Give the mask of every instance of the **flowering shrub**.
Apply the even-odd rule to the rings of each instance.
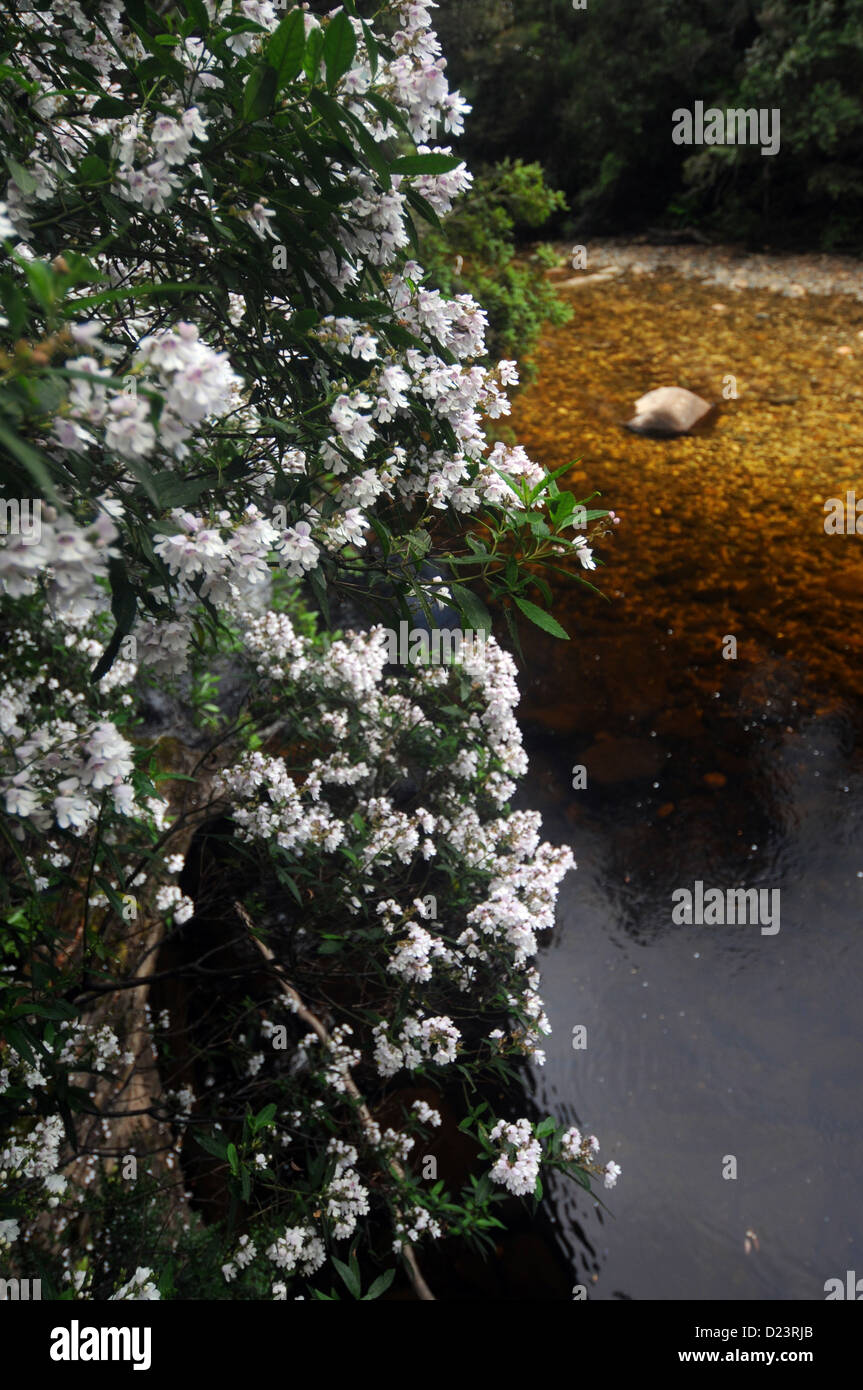
[[[537,246],[530,259],[516,256],[516,230],[540,228],[566,204],[563,195],[547,186],[541,166],[505,159],[479,175],[466,195],[462,196],[439,230],[420,226],[422,256],[436,285],[449,296],[467,290],[482,304],[489,324],[486,340],[489,351],[503,355],[520,354],[520,370],[535,374],[529,358],[545,323],[564,324],[572,318],[572,306],[545,280],[541,266],[558,264],[559,254],[548,244]]]
[[[516,722],[514,664],[493,639],[454,664],[391,671],[383,627],[318,635],[347,609],[391,619],[452,605],[473,629],[489,629],[489,612],[468,581],[550,632],[566,635],[527,592],[549,597],[541,566],[595,567],[590,539],[572,527],[597,522],[518,448],[488,441],[484,422],[505,416],[516,364],[483,367],[485,313],[466,293],[450,299],[424,285],[410,214],[444,215],[471,179],[435,131],[457,136],[466,107],[448,87],[426,4],[389,4],[374,29],[350,4],[323,16],[258,0],[189,0],[169,7],[98,0],[11,3],[0,66],[9,179],[2,207],[0,414],[4,499],[35,499],[37,525],[0,536],[1,615],[13,672],[0,702],[5,937],[0,991],[1,1239],[65,1298],[189,1296],[175,1257],[196,1242],[231,1297],[329,1297],[334,1270],[354,1297],[378,1297],[390,1282],[395,1251],[420,1297],[430,1297],[413,1245],[430,1238],[487,1240],[499,1187],[540,1196],[539,1162],[565,1167],[586,1184],[595,1154],[566,1144],[558,1124],[496,1121],[486,1100],[465,1108],[461,1088],[515,1079],[518,1058],[540,1059],[546,1025],[532,961],[571,857],[540,842],[538,817],[508,807],[525,762]],[[217,1031],[178,1029],[169,1006],[149,1014],[163,979],[199,980],[212,946],[186,966],[155,968],[196,941],[213,895],[222,896],[222,971],[245,990],[226,993]],[[444,1099],[490,1165],[458,1198],[411,1166],[438,1107],[394,1100],[415,1073]],[[193,707],[196,744],[173,749],[144,734],[141,700]],[[183,1195],[198,1154],[231,1204],[224,1220],[204,1234]],[[185,867],[188,847],[218,822],[223,856],[203,878]],[[241,696],[230,712],[213,699],[219,662],[241,675]],[[136,1220],[128,1257],[118,1233]],[[359,1279],[384,1265],[364,1295]],[[398,1123],[377,1118],[395,1103]]]

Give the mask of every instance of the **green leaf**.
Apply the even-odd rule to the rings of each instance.
[[[355,150],[350,137],[352,130],[347,124],[347,115],[333,98],[318,89],[313,89],[309,95],[310,101],[321,113],[330,129],[339,141],[355,155]]]
[[[562,465],[553,471],[549,473],[535,485],[529,493],[529,500],[531,502],[560,477],[565,473],[576,466],[577,463],[581,461],[579,458]]]
[[[463,162],[461,157],[432,153],[401,156],[392,161],[390,168],[393,173],[408,175],[431,175],[449,172],[457,167]]]
[[[44,456],[20,438],[13,432],[0,423],[0,441],[26,469],[40,491],[47,499],[57,503],[57,495]]]
[[[51,310],[56,300],[56,288],[54,274],[45,262],[34,260],[27,263],[26,274],[29,286],[33,295],[44,310]]]
[[[334,1256],[332,1256],[332,1263],[336,1269],[349,1291],[355,1299],[360,1299],[361,1295],[361,1282],[357,1272]]]
[[[324,36],[320,28],[311,30],[306,45],[304,59],[304,71],[310,82],[315,82],[320,62],[324,41]]]
[[[493,555],[488,551],[486,547],[471,534],[467,534],[464,539],[473,553],[478,559],[487,560],[493,559]]]
[[[561,492],[550,509],[550,514],[555,527],[560,528],[573,515],[576,504],[574,494],[567,492]]]
[[[109,559],[109,573],[112,591],[111,608],[120,636],[126,635],[132,629],[137,609],[137,601],[135,591],[129,581],[125,565],[121,558],[112,555]]]
[[[290,328],[298,334],[306,334],[310,328],[316,325],[320,319],[320,312],[314,308],[308,308],[297,311],[293,314],[289,321]]]
[[[304,16],[302,10],[294,10],[283,19],[267,43],[265,55],[277,74],[277,92],[281,90],[298,76],[302,70],[306,44]]]
[[[27,316],[27,308],[24,297],[19,287],[10,275],[2,275],[0,279],[0,301],[8,321],[9,333],[13,339],[19,337],[26,322]]]
[[[271,111],[278,87],[278,74],[274,68],[265,62],[254,69],[247,80],[243,92],[243,116],[246,121],[253,122],[263,118]]]
[[[239,1172],[239,1159],[237,1150],[235,1144],[229,1143],[226,1150],[226,1156],[230,1166],[233,1175],[237,1176]]]
[[[546,605],[551,605],[553,601],[552,592],[547,582],[540,575],[533,575],[533,581],[541,593]]]
[[[344,11],[340,11],[330,21],[326,29],[323,46],[323,54],[326,70],[328,87],[332,91],[339,80],[349,68],[356,52],[357,42],[353,27],[348,16]]]
[[[487,1173],[483,1173],[475,1185],[474,1195],[477,1202],[481,1204],[487,1203],[492,1192],[492,1188],[491,1181]]]
[[[555,637],[565,640],[569,640],[569,636],[559,623],[549,614],[528,600],[514,596],[514,602],[525,617],[544,631]]]
[[[208,13],[202,0],[183,0],[184,8],[189,16],[203,33],[209,33],[210,21]]]
[[[5,162],[15,183],[24,194],[31,194],[36,190],[37,184],[35,177],[10,156],[6,155]]]
[[[365,99],[387,120],[391,122],[404,131],[406,135],[410,136],[410,131],[403,113],[388,100],[375,91],[371,90],[365,94]]]
[[[571,1175],[586,1191],[590,1192],[591,1188],[590,1175],[580,1167],[576,1167],[570,1170]]]
[[[465,617],[468,627],[472,630],[481,630],[487,633],[492,633],[492,619],[485,605],[470,589],[458,584],[448,582],[447,586],[461,614]]]
[[[287,887],[298,904],[302,906],[302,898],[298,888],[293,878],[284,872],[279,875],[279,882],[283,884]]]
[[[378,44],[372,31],[368,24],[362,19],[362,26],[369,62],[372,78],[376,77],[379,60],[379,49]]]
[[[98,155],[88,154],[81,162],[78,170],[81,182],[92,183],[108,180],[110,173],[108,166]]]
[[[392,1283],[395,1276],[395,1270],[391,1269],[376,1278],[369,1288],[366,1294],[362,1296],[362,1301],[369,1301],[379,1298],[383,1293],[387,1291]]]
[[[271,1103],[266,1106],[254,1117],[253,1124],[256,1131],[267,1127],[271,1124],[275,1117],[277,1108],[275,1103]]]
[[[415,189],[411,187],[405,190],[408,203],[434,228],[442,229],[442,223],[434,207]]]
[[[4,1024],[4,1040],[16,1049],[15,1050],[34,1065],[36,1059],[27,1037],[17,1028]]]
[[[215,1157],[222,1159],[226,1158],[226,1145],[224,1140],[215,1139],[208,1136],[199,1134],[196,1138],[197,1143],[208,1153]]]
[[[215,486],[215,479],[211,476],[191,479],[178,477],[169,470],[153,475],[152,481],[159,498],[159,504],[162,509],[177,507],[185,507],[195,502],[203,491]]]
[[[379,145],[367,131],[360,120],[347,112],[342,112],[342,117],[347,117],[350,121],[353,132],[374,171],[377,173],[383,187],[388,192],[391,187],[391,179],[388,164]]]
[[[369,514],[367,518],[381,546],[382,552],[385,558],[389,556],[391,549],[391,535],[383,522]]]
[[[129,112],[129,102],[122,99],[110,96],[103,96],[98,99],[88,114],[92,117],[104,117],[115,118],[127,116]]]
[[[164,510],[157,491],[153,473],[149,465],[141,458],[124,457],[125,466],[136,478],[149,498],[158,510]]]
[[[78,1016],[78,1010],[68,1003],[64,1002],[51,1005],[28,1003],[24,1009],[24,1013],[49,1019],[62,1020],[69,1020]],[[46,1028],[46,1038],[48,1032]]]

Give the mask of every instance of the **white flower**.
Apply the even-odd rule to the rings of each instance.
[[[427,1123],[434,1127],[441,1125],[441,1117],[439,1112],[431,1107],[424,1100],[417,1100],[413,1102],[412,1109],[416,1112],[418,1120],[422,1123]]]
[[[147,1267],[138,1267],[135,1273],[129,1281],[109,1297],[109,1301],[121,1300],[134,1301],[152,1301],[161,1299],[161,1295],[156,1285],[151,1281],[152,1270]]]
[[[105,436],[107,446],[124,456],[134,458],[146,456],[152,452],[156,441],[156,432],[150,420],[149,402],[145,399],[130,395],[120,394],[114,396],[108,407]]]
[[[5,1220],[0,1220],[0,1245],[6,1244],[10,1245],[19,1239],[20,1229],[18,1221],[14,1219],[7,1219]]]
[[[20,237],[20,235],[8,215],[8,208],[5,202],[0,201],[0,239],[8,239]]]
[[[576,555],[582,567],[587,570],[592,570],[596,569],[596,563],[593,557],[593,552],[587,544],[585,537],[581,536],[575,539],[572,543],[575,549]]]
[[[605,1188],[610,1189],[614,1187],[622,1171],[619,1165],[610,1160],[606,1165],[604,1171],[604,1184]]]
[[[300,521],[295,527],[288,527],[282,534],[276,546],[280,564],[286,568],[288,574],[294,577],[300,577],[304,572],[316,568],[319,557],[319,550],[310,537],[310,527],[308,523]]]
[[[578,1161],[583,1141],[580,1131],[576,1127],[572,1127],[565,1132],[561,1138],[561,1152],[563,1157],[568,1161]]]

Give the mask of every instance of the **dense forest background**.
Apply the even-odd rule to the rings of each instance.
[[[584,236],[645,230],[653,226],[698,229],[706,235],[755,243],[860,251],[863,204],[863,0],[588,0],[586,9],[575,9],[571,0],[443,0],[435,14],[452,86],[459,88],[474,108],[459,147],[474,170],[507,158],[541,162],[550,183],[566,194],[567,211],[557,211],[557,229]],[[685,147],[671,143],[672,111],[698,101],[721,108],[780,108],[781,150],[775,157],[763,157],[757,147]]]

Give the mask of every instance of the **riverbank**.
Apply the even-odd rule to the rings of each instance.
[[[592,241],[586,248],[586,264],[583,271],[574,271],[571,263],[574,248],[564,243],[555,244],[561,258],[561,266],[551,277],[566,282],[570,287],[591,274],[628,272],[634,275],[649,275],[668,272],[712,286],[734,290],[765,289],[790,298],[804,298],[808,295],[846,295],[863,302],[863,262],[853,257],[818,253],[752,252],[735,245],[655,244],[643,238],[633,240],[610,238]]]

